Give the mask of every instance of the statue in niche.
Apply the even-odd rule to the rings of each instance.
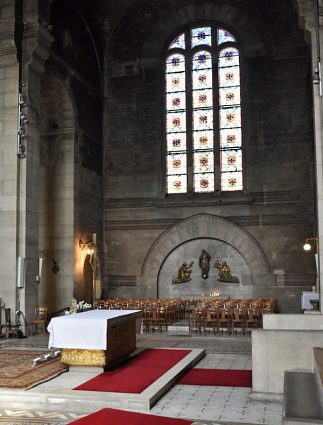
[[[211,258],[207,251],[203,249],[199,258],[199,265],[201,269],[202,273],[202,278],[207,280],[210,267],[209,265],[210,259]]]
[[[191,268],[193,264],[193,260],[190,264],[188,264],[185,262],[182,264],[178,271],[178,273],[177,277],[172,280],[172,284],[178,284],[187,282],[191,280],[191,276],[190,278],[191,272]]]
[[[218,259],[213,266],[219,270],[219,276],[218,281],[226,282],[231,283],[239,283],[239,278],[236,276],[232,276],[231,273],[230,269],[226,262],[222,260],[222,264]]]

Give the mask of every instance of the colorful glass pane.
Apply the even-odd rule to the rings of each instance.
[[[212,89],[208,89],[204,90],[193,90],[193,108],[199,108],[212,107],[213,103],[212,94]]]
[[[222,150],[221,153],[221,171],[224,172],[230,172],[241,171],[242,169],[242,154],[241,149],[238,149],[234,150]]]
[[[239,67],[229,67],[225,68],[219,68],[219,86],[222,87],[239,86],[240,84],[240,71]]]
[[[185,70],[185,59],[183,55],[179,54],[173,54],[168,57],[166,61],[166,73],[180,72],[184,72]]]
[[[221,176],[221,190],[224,191],[235,191],[242,190],[243,188],[243,179],[242,172],[238,171],[240,172],[222,173]]]
[[[221,44],[227,42],[234,42],[236,41],[232,34],[231,33],[227,31],[222,29],[218,29],[218,44]]]
[[[168,176],[167,183],[167,193],[171,194],[178,193],[186,193],[187,191],[187,176],[185,175],[170,175],[172,176]]]
[[[193,112],[193,130],[213,130],[213,109],[203,110],[198,109]]]
[[[193,144],[194,150],[209,149],[213,149],[213,131],[208,130],[210,131],[194,131],[193,134]]]
[[[185,111],[181,111],[177,112],[167,112],[166,123],[166,127],[167,133],[181,132],[185,132],[186,130],[186,116]]]
[[[211,54],[207,51],[198,51],[193,57],[193,63],[192,61],[193,70],[210,69],[212,69],[212,63]]]
[[[205,193],[214,191],[214,177],[213,173],[202,173],[198,174],[194,174],[194,191],[198,193]]]
[[[212,86],[212,69],[206,69],[202,70],[194,70],[192,74],[192,82],[193,86],[195,89],[202,88],[211,88]]]
[[[224,49],[220,52],[219,57],[219,66],[220,68],[224,67],[233,66],[239,66],[239,53],[237,49],[236,48],[230,47],[231,48]]]
[[[170,43],[169,48],[169,49],[176,48],[180,48],[185,49],[185,35],[184,33],[178,36]]]
[[[233,128],[231,129],[222,129],[220,132],[220,147],[223,148],[230,148],[241,147],[241,129],[239,128]]]
[[[209,152],[208,151],[204,152],[201,152],[197,151],[199,152],[194,152],[194,174],[199,173],[203,173],[207,172],[209,173],[213,173],[214,167],[214,160],[213,151]]]
[[[191,30],[191,39],[192,47],[194,47],[200,45],[207,45],[211,46],[211,27],[200,27]]]
[[[240,103],[240,86],[236,86],[234,87],[230,87],[220,88],[219,91],[219,104],[222,106],[239,105]]]
[[[167,155],[167,174],[170,175],[177,175],[186,174],[186,168],[187,170],[186,163],[186,153],[171,153]]]
[[[182,133],[173,133],[167,134],[167,150],[169,153],[173,152],[186,151],[186,132]]]
[[[168,111],[175,110],[181,110],[185,109],[186,100],[185,93],[186,92],[176,92],[174,93],[168,93],[167,96],[167,109]]]
[[[211,26],[201,26],[191,29],[190,43],[186,38],[186,34],[182,33],[170,43],[169,49],[187,49],[187,54],[194,53],[190,64],[185,63],[184,51],[171,52],[166,61],[166,129],[167,151],[167,193],[187,193],[187,158],[192,155],[193,165],[193,188],[196,193],[214,192],[214,139],[213,128],[214,124],[213,97],[213,70],[211,49],[213,38]],[[220,160],[221,190],[226,191],[243,190],[242,159],[240,69],[239,51],[234,46],[222,48],[219,54],[218,61],[218,80],[219,112]],[[223,29],[219,28],[216,33],[218,46],[227,43],[235,43],[236,39],[231,33]],[[190,111],[186,111],[186,77],[185,72],[187,67],[191,67],[192,77]],[[192,152],[187,154],[187,112],[192,113]],[[197,47],[203,50],[190,52],[189,48]]]
[[[184,91],[185,89],[185,73],[183,72],[181,73],[177,73],[167,74],[166,77],[166,91],[167,93],[172,92]]]
[[[226,128],[241,127],[241,110],[240,106],[236,106],[238,107],[220,108],[220,128]]]

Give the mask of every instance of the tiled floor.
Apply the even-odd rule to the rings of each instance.
[[[251,401],[249,397],[250,389],[245,388],[176,385],[151,409],[150,413],[159,415],[190,419],[196,421],[218,423],[282,425],[282,403]],[[198,363],[197,368],[251,369],[251,337],[202,337],[198,336],[188,337],[171,337],[165,333],[158,335],[144,335],[138,337],[137,347],[169,347],[206,348],[206,357]],[[44,424],[59,425],[66,424],[82,414],[71,407],[71,412],[67,414],[61,412],[28,410],[28,405],[25,409],[0,409],[0,423],[8,425],[23,424]],[[37,347],[45,348],[47,344],[47,337],[36,336],[21,340],[0,340],[0,347],[28,348],[33,349]]]
[[[242,424],[249,423],[256,424],[279,425],[282,423],[282,403],[276,403],[253,401],[249,400],[250,388],[220,387],[180,385],[176,385],[152,408],[151,413],[161,415],[188,419],[227,422],[234,422]],[[235,354],[223,353],[221,354],[209,354],[195,367],[202,368],[227,369],[238,369],[245,370],[251,369],[251,358],[250,354]]]

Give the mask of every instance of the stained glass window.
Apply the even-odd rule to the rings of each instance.
[[[241,121],[240,77],[239,54],[237,48],[229,47],[220,51],[218,68],[219,66],[219,121],[220,145],[221,187],[221,191],[234,191],[243,189],[242,166]]]
[[[195,28],[191,30],[191,39],[192,47],[198,46],[201,45],[207,45],[211,46],[211,28],[209,27],[201,27],[199,28]]]
[[[169,46],[169,49],[177,48],[181,48],[184,49],[185,47],[185,33],[181,34],[174,39]]]
[[[169,194],[190,192],[205,193],[217,190],[226,191],[236,191],[243,190],[242,120],[241,115],[240,59],[236,38],[227,30],[211,25],[192,27],[176,36],[168,47],[168,55],[165,63],[166,85],[165,112],[166,148],[166,172],[167,182],[166,189]],[[193,171],[188,173],[188,168]]]
[[[227,31],[219,28],[217,32],[218,36],[218,43],[219,45],[226,42],[233,42],[237,41],[235,39],[230,32]]]

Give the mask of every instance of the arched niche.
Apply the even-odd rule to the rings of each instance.
[[[165,298],[193,297],[204,296],[213,296],[215,292],[219,293],[222,298],[251,298],[253,295],[253,280],[250,268],[246,261],[240,252],[231,245],[218,239],[210,238],[200,238],[187,241],[175,248],[167,257],[161,266],[158,276],[158,298]],[[219,271],[214,266],[215,260],[221,262],[225,261],[229,267],[232,275],[237,277],[238,282],[223,282],[219,280]],[[178,269],[184,261],[188,264],[192,263],[190,279],[188,282],[180,283],[173,283],[174,279],[178,274]],[[209,270],[203,279],[199,259],[203,249],[210,255],[209,264]]]
[[[271,273],[267,259],[262,249],[253,236],[240,226],[226,219],[210,214],[199,214],[183,220],[171,227],[161,234],[152,246],[147,255],[142,269],[142,273],[138,283],[148,296],[157,296],[158,290],[157,284],[162,266],[172,252],[190,241],[196,240],[200,240],[200,246],[196,246],[197,252],[201,246],[205,246],[205,240],[212,240],[216,242],[224,254],[224,248],[229,249],[239,254],[239,262],[243,259],[245,270],[250,270],[250,277],[248,281],[254,284],[262,283],[270,280]],[[235,274],[234,269],[231,274]]]

